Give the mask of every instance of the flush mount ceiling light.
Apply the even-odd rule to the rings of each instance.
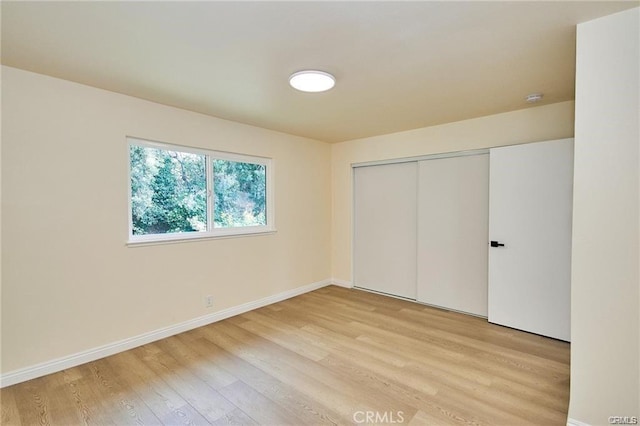
[[[326,72],[315,70],[304,70],[292,74],[289,79],[289,84],[295,89],[306,92],[324,92],[335,86],[335,80],[334,76]]]
[[[543,94],[541,93],[533,93],[528,95],[527,95],[525,99],[527,103],[534,103],[538,102],[543,99]]]

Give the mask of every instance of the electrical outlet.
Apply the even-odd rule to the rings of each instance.
[[[213,296],[211,295],[209,295],[204,297],[204,303],[205,307],[209,308],[213,307]]]

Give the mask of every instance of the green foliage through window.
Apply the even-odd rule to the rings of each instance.
[[[159,148],[131,143],[130,148],[131,204],[131,228],[132,236],[179,233],[211,232],[213,229],[258,226],[267,226],[267,187],[266,164],[228,160],[206,155]],[[210,180],[213,184],[213,190],[209,192],[207,186],[208,177],[206,173],[210,173]],[[211,169],[207,171],[207,161],[211,165]],[[213,199],[208,201],[208,194],[212,194]]]
[[[230,227],[266,225],[266,188],[265,165],[215,159],[213,163],[215,204],[214,209],[214,219],[215,227]]]
[[[134,235],[206,231],[207,204],[205,156],[187,153],[130,145],[131,179],[132,229]]]

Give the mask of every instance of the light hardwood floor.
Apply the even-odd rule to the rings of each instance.
[[[2,425],[40,425],[217,424],[310,425],[322,424],[503,425],[566,425],[569,388],[569,344],[490,324],[485,320],[370,293],[331,286],[313,292],[78,367],[1,389]]]

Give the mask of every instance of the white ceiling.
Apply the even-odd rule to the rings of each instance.
[[[575,24],[639,5],[639,1],[627,2],[558,1],[554,2],[118,2],[2,2],[2,63],[8,65],[210,115],[331,142],[383,134],[525,108],[524,96],[534,91],[544,92],[544,104],[574,99],[575,49]],[[311,67],[333,73],[338,83],[330,92],[311,94],[298,92],[288,87],[288,76],[293,72]]]

